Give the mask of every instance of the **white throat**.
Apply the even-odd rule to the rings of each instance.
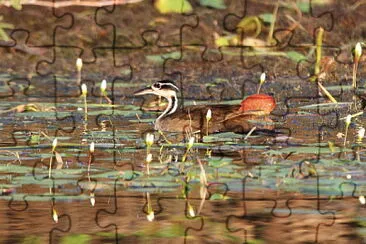
[[[168,100],[168,105],[167,107],[161,115],[156,119],[155,124],[155,129],[159,130],[161,129],[160,120],[164,117],[168,115],[172,114],[177,110],[178,106],[178,100],[176,94],[173,95],[164,97]]]

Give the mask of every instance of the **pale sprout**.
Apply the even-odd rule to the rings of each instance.
[[[147,216],[147,220],[151,222],[154,220],[154,211],[150,211]]]
[[[154,142],[154,134],[148,133],[146,135],[145,142],[148,147],[151,147]]]
[[[263,72],[260,77],[260,83],[263,84],[265,82],[266,78],[266,73]]]
[[[53,141],[52,146],[52,151],[55,151],[58,141],[56,137]]]
[[[84,82],[84,85],[83,83],[81,87],[82,91],[82,95],[85,96],[87,95],[87,86]]]
[[[83,64],[83,62],[81,58],[78,58],[76,61],[76,66],[78,71],[81,71]]]
[[[106,91],[107,85],[107,81],[104,79],[101,84],[100,88],[102,93],[104,93]]]
[[[355,57],[357,60],[361,57],[362,53],[362,47],[360,42],[358,42],[355,47]]]
[[[149,153],[146,158],[146,163],[150,163],[152,160],[152,155],[153,154]]]
[[[207,121],[210,121],[212,117],[212,113],[211,109],[208,109],[206,116]]]
[[[363,196],[359,196],[359,200],[362,205],[365,205],[366,203],[365,197],[362,195]]]
[[[89,149],[90,153],[94,153],[95,147],[95,143],[93,142],[91,142],[90,147]]]

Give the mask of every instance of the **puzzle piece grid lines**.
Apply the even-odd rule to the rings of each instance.
[[[346,106],[324,111],[320,106],[327,100],[316,82],[308,82],[315,59],[316,35],[322,27],[326,33],[322,48],[323,56],[330,57],[329,66],[335,66],[327,76],[344,72],[339,80],[323,81],[323,86],[339,86],[331,92],[338,101],[349,101],[352,95],[346,87],[351,81],[353,60],[344,53],[350,53],[350,45],[345,45],[338,36],[343,21],[354,21],[362,27],[355,17],[364,9],[354,1],[347,3],[349,12],[336,10],[345,2],[337,1],[325,7],[310,1],[302,1],[308,8],[297,21],[287,16],[298,10],[295,1],[289,1],[289,7],[279,4],[277,25],[273,33],[273,41],[250,45],[251,30],[236,27],[243,18],[272,12],[277,4],[247,0],[237,1],[225,1],[227,8],[223,10],[208,9],[193,3],[194,13],[162,15],[148,2],[107,6],[96,8],[84,7],[80,10],[58,7],[61,3],[52,0],[53,7],[41,8],[45,15],[44,22],[32,25],[19,21],[9,33],[10,41],[0,43],[0,50],[8,60],[7,65],[1,65],[3,86],[0,93],[2,113],[1,128],[4,134],[0,142],[3,162],[0,180],[3,186],[1,205],[3,242],[17,242],[27,238],[52,243],[76,239],[100,243],[143,242],[148,240],[192,242],[246,242],[254,241],[295,243],[336,241],[341,242],[365,242],[363,206],[357,201],[365,191],[363,145],[350,145],[351,150],[342,147],[343,139],[336,139],[336,134],[345,128],[341,119],[347,112]],[[195,145],[187,160],[188,164],[181,164],[174,159],[181,157],[186,149],[185,135],[173,134],[168,137],[174,144],[166,144],[166,137],[153,130],[152,124],[158,113],[141,111],[141,101],[131,94],[138,89],[161,79],[174,79],[180,90],[179,98],[184,106],[197,102],[215,103],[237,100],[256,92],[259,74],[267,72],[267,81],[262,88],[262,93],[273,93],[278,107],[271,115],[279,124],[276,129],[282,135],[244,139],[245,135],[224,136],[208,146]],[[145,135],[154,132],[155,140],[151,150],[153,159],[147,176]],[[31,8],[25,6],[21,11],[0,8],[0,15],[28,16]],[[102,79],[108,80],[107,92],[113,106],[102,106],[106,98],[99,89]],[[80,84],[87,84],[88,119],[85,123],[82,89]],[[236,34],[226,46],[215,46],[215,37]],[[76,58],[83,58],[81,81],[77,81]],[[205,159],[206,184],[197,161],[196,156]],[[288,55],[300,52],[303,58],[294,63]],[[356,38],[348,36],[344,39],[354,42],[363,38],[362,34]],[[60,144],[52,150],[52,138],[58,138]],[[90,142],[96,142],[95,154],[89,151]],[[145,9],[149,9],[143,16],[130,14]],[[361,62],[359,73],[361,80],[365,73]],[[204,157],[212,149],[213,160]],[[48,168],[53,162],[54,168],[51,177]],[[202,35],[206,32],[214,33],[213,37]],[[333,151],[329,143],[334,143],[337,149]],[[265,39],[263,32],[257,39]],[[315,104],[319,105],[315,110],[310,106]]]

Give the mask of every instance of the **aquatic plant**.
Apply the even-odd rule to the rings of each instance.
[[[263,72],[260,77],[259,84],[257,90],[257,94],[261,93],[260,92],[261,87],[265,82],[266,78],[266,74],[267,73]]]
[[[55,152],[55,150],[57,146],[58,141],[56,137],[53,141],[52,146],[52,150],[51,152],[52,154],[50,158],[49,167],[49,178],[51,178],[52,171],[52,167],[53,159]]]
[[[81,83],[81,72],[83,64],[83,62],[81,58],[78,58],[76,61],[77,77],[77,85],[80,85]]]
[[[106,89],[107,87],[107,82],[104,78],[104,81],[103,79],[100,86],[101,96],[101,102],[103,97],[104,98],[107,100],[108,104],[112,104],[112,102],[110,98],[108,97]]]
[[[212,117],[212,113],[211,109],[208,109],[206,116],[206,133],[207,137],[209,133],[209,123]]]
[[[348,114],[350,115],[347,115],[345,122],[345,127],[344,140],[343,144],[344,148],[346,146],[346,142],[348,133],[349,126],[351,122],[352,116],[353,115]]]
[[[352,85],[353,89],[356,89],[357,87],[357,72],[360,58],[362,55],[362,47],[360,42],[359,42],[355,45],[354,54],[353,70],[352,81]]]
[[[87,99],[87,86],[84,82],[81,86],[82,94],[84,101],[84,122],[87,123],[88,119],[88,114]]]

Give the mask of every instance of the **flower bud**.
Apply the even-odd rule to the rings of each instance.
[[[265,82],[266,78],[266,74],[267,73],[263,72],[260,77],[260,84],[263,84]]]
[[[58,216],[57,212],[55,208],[52,208],[52,217],[55,223],[58,223]]]
[[[354,50],[355,54],[355,60],[359,60],[360,56],[361,58],[362,52],[362,47],[360,42],[358,42],[355,47],[355,52]]]
[[[95,201],[96,203],[95,198],[95,194],[94,193],[90,193],[90,203],[94,208],[95,205]]]
[[[211,109],[208,109],[206,116],[206,120],[209,121],[210,121],[212,117],[212,113]]]
[[[91,142],[89,149],[89,151],[92,155],[94,153],[95,147],[95,143],[93,142]]]
[[[148,147],[151,147],[153,145],[154,141],[154,134],[148,133],[146,135],[145,142]]]
[[[100,89],[102,94],[104,94],[106,90],[107,86],[107,81],[104,79],[101,84]]]
[[[348,114],[350,115],[347,115],[346,120],[345,119],[346,126],[349,126],[350,122],[351,124],[352,115]]]
[[[55,151],[58,141],[56,137],[53,141],[52,146],[52,151]]]
[[[87,96],[87,86],[84,82],[81,86],[82,94],[83,96]]]
[[[79,71],[80,72],[82,68],[83,64],[83,62],[81,58],[78,58],[76,61],[76,65],[77,71]]]

